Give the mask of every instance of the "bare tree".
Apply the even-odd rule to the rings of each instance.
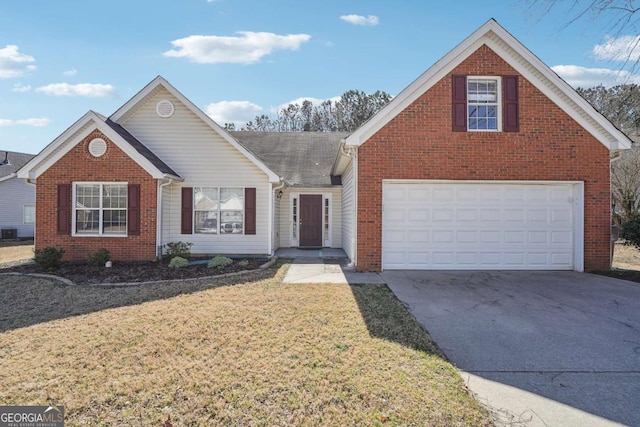
[[[577,92],[585,98],[597,110],[634,141],[640,141],[640,88],[636,85],[619,85],[609,88],[599,86],[587,89],[578,88]],[[618,159],[612,163],[611,172],[611,189],[614,223],[618,225],[624,224],[632,215],[640,210],[640,143],[634,143],[632,149],[623,151]]]
[[[633,72],[637,70],[640,59],[640,37],[636,36],[640,33],[640,6],[637,0],[527,0],[528,7],[533,13],[540,12],[540,21],[545,16],[553,13],[567,17],[560,29],[563,29],[581,20],[591,20],[592,24],[603,30],[605,34],[616,37],[626,34],[632,35],[629,39],[629,44],[626,48],[626,57],[621,68]]]
[[[326,132],[331,131],[352,131],[356,129],[386,105],[393,98],[387,92],[379,91],[369,95],[362,91],[350,90],[343,94],[338,101],[326,100],[315,107],[311,101],[306,100],[301,104],[291,104],[280,109],[274,119],[266,115],[256,116],[254,120],[246,123],[242,130],[249,131],[277,131],[281,132],[316,131]]]

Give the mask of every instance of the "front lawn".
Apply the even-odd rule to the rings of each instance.
[[[57,404],[65,405],[67,425],[203,425],[419,425],[491,425],[489,414],[471,397],[454,368],[444,360],[427,335],[385,285],[293,285],[281,283],[287,264],[248,275],[195,282],[137,286],[129,288],[71,287],[41,279],[0,276],[0,405]]]

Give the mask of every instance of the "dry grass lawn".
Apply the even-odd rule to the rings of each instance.
[[[0,242],[0,265],[33,259],[34,254],[33,251],[33,240],[29,241],[4,241]]]
[[[420,426],[491,425],[489,414],[469,394],[454,368],[445,361],[423,330],[385,285],[290,285],[281,283],[287,264],[248,276],[205,281],[120,288],[68,287],[44,280],[0,276],[0,404],[64,404],[67,425],[121,425],[160,426],[170,417],[173,426],[252,425],[278,426],[305,425],[413,425]]]
[[[630,245],[616,244],[614,251],[613,268],[629,270],[640,270],[640,251],[635,247]]]

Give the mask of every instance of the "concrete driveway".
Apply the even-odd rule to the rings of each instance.
[[[530,426],[640,425],[640,284],[588,274],[571,272],[528,272],[388,271],[381,274],[382,278],[425,328],[451,361],[461,370],[461,374],[478,399],[494,410],[501,421]]]

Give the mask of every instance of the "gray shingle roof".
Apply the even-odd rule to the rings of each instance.
[[[13,152],[9,151],[0,151],[0,162],[3,162],[8,152],[8,159],[11,165],[0,166],[0,178],[10,175],[14,173],[33,158],[35,155],[30,154]]]
[[[121,136],[124,139],[137,151],[163,173],[177,177],[180,177],[174,170],[158,157],[148,148],[136,138],[120,125],[106,118],[105,123]]]
[[[285,179],[286,183],[291,186],[328,186],[340,184],[340,179],[329,176],[337,155],[341,139],[345,138],[351,133],[345,132],[263,132],[235,131],[230,133],[239,143],[252,153],[270,169]]]

